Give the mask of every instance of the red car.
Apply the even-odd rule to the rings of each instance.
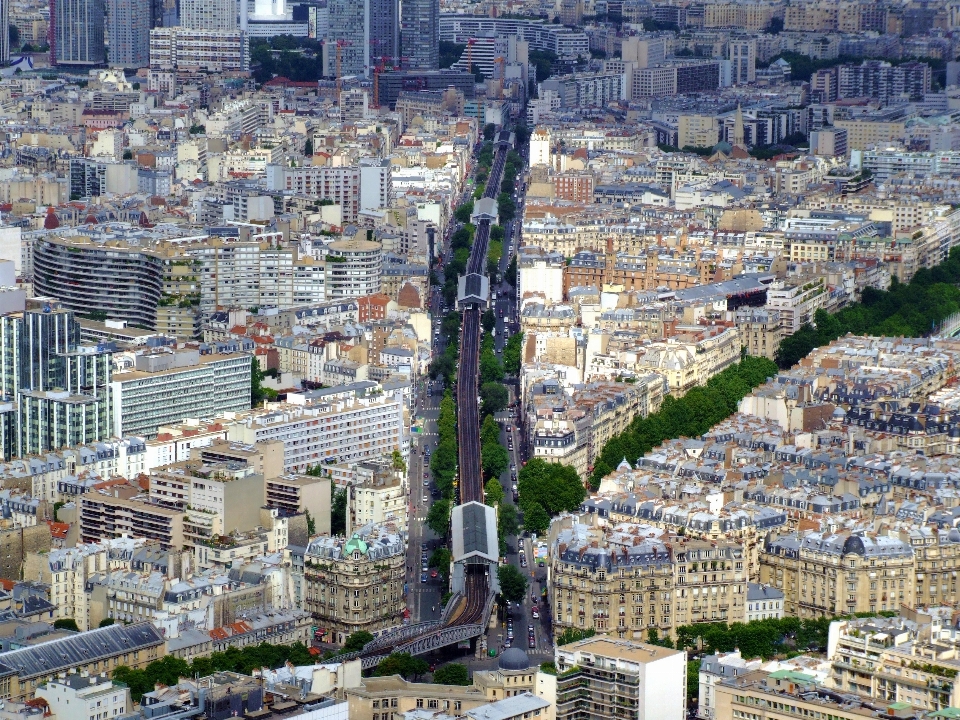
[[[438,576],[438,571],[435,569],[430,572],[430,577],[433,578],[437,578]]]

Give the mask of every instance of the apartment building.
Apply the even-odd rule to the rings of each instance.
[[[267,191],[277,191],[329,200],[341,206],[344,223],[354,223],[362,207],[361,202],[362,196],[373,204],[375,198],[382,200],[384,196],[388,196],[392,186],[389,181],[390,174],[385,172],[382,166],[368,164],[361,166],[350,166],[311,165],[294,167],[279,165],[269,165],[266,169]],[[370,187],[365,194],[361,186],[361,178],[368,181],[377,180],[376,193]],[[375,209],[386,206],[377,204]]]
[[[657,646],[599,636],[555,648],[556,677],[538,676],[538,694],[553,703],[556,720],[605,720],[613,716],[641,720],[683,720],[686,708],[686,652]]]
[[[78,718],[98,717],[111,718],[128,713],[132,706],[129,686],[111,680],[106,674],[89,676],[70,671],[65,677],[58,677],[36,688],[36,697],[45,700],[53,715],[64,718],[75,713]]]
[[[388,525],[370,525],[357,529],[349,538],[321,536],[311,540],[304,556],[304,605],[324,632],[325,641],[340,644],[353,632],[365,630],[376,635],[402,625],[405,611],[404,586],[406,571],[405,542],[394,526]]]
[[[144,498],[127,499],[108,495],[100,492],[80,495],[78,512],[80,542],[94,543],[125,535],[157,542],[165,549],[181,548],[186,544],[185,519],[183,511],[157,505]]]
[[[260,521],[260,507],[264,504],[265,490],[265,478],[254,466],[233,461],[215,461],[197,459],[184,461],[152,470],[149,479],[149,501],[161,507],[183,512],[184,544],[191,547],[235,531],[247,531],[256,528]]]
[[[59,674],[69,672],[95,677],[100,673],[110,673],[121,665],[136,669],[142,669],[163,656],[165,640],[160,630],[147,621],[129,625],[117,624],[32,645],[4,653],[4,660],[0,668],[0,698],[16,702],[32,701],[38,688],[58,679]]]
[[[373,524],[377,525],[387,523],[392,525],[404,536],[408,530],[408,484],[404,475],[393,470],[392,464],[371,462],[359,464],[356,470],[357,483],[352,486],[348,504],[351,527],[362,527]]]
[[[816,310],[824,308],[829,298],[826,285],[826,279],[822,276],[817,276],[802,284],[789,284],[783,283],[780,287],[772,286],[768,289],[765,310],[776,311],[779,315],[783,336],[793,335],[803,324],[812,323]]]
[[[857,693],[887,704],[904,703],[925,711],[934,711],[957,707],[960,702],[960,690],[953,681],[960,669],[960,663],[955,656],[956,639],[948,618],[941,609],[932,609],[929,613],[906,611],[900,617],[855,619],[833,622],[831,626],[827,655],[833,664],[832,684],[841,691]]]
[[[304,475],[281,475],[265,481],[265,503],[268,508],[276,508],[283,515],[289,516],[303,513],[308,514],[315,524],[315,534],[330,535],[331,481],[330,477],[319,477]]]
[[[149,44],[150,67],[154,69],[183,72],[219,73],[224,72],[243,72],[249,68],[249,55],[245,33],[237,31],[206,30],[183,27],[158,27],[150,31]]]
[[[404,419],[404,405],[392,396],[384,395],[381,391],[358,397],[308,401],[303,404],[275,403],[267,408],[240,413],[226,413],[223,419],[230,440],[249,444],[269,440],[280,440],[284,446],[283,472],[288,473],[302,473],[319,464],[358,461],[390,454],[397,448],[405,458],[409,456],[409,439]]]
[[[551,597],[554,603],[554,632],[557,637],[566,629],[592,629],[598,632],[616,632],[618,637],[630,640],[644,640],[652,630],[662,637],[672,635],[676,627],[702,622],[743,622],[745,617],[747,582],[744,566],[744,551],[740,544],[670,537],[661,529],[624,522],[608,531],[576,524],[559,532],[552,548]]]
[[[333,300],[338,299],[359,297],[379,293],[381,289],[381,280],[383,261],[383,249],[381,243],[355,239],[334,241],[328,247],[325,278],[326,290],[326,297]]]
[[[111,389],[112,357],[109,351],[91,348],[80,351],[80,327],[73,313],[51,298],[39,297],[26,301],[20,295],[9,307],[15,311],[0,315],[0,358],[2,362],[0,385],[4,398],[0,406],[0,452],[5,460],[103,440],[114,435]]]
[[[747,354],[756,357],[764,357],[773,360],[780,343],[784,335],[779,311],[762,308],[744,308],[735,312],[735,323],[740,337],[741,345],[745,350]]]
[[[847,144],[848,152],[854,150],[865,150],[871,147],[882,147],[891,143],[901,142],[905,139],[906,127],[905,121],[900,119],[870,118],[854,119],[836,119],[834,125],[838,128],[845,129],[847,133]]]
[[[839,697],[836,691],[819,686],[813,676],[792,670],[779,670],[770,674],[759,669],[721,681],[716,686],[716,704],[715,717],[760,720],[813,717],[818,713],[829,720],[866,720],[877,715],[873,707],[865,707],[857,696]]]
[[[127,370],[113,374],[111,384],[115,435],[134,435],[150,438],[156,437],[161,426],[180,422],[185,418],[208,418],[225,411],[241,411],[249,408],[252,359],[248,353],[233,353],[201,354],[199,350],[187,348],[177,349],[160,348],[135,354]]]
[[[915,554],[910,544],[894,537],[849,532],[833,534],[817,532],[787,535],[768,542],[760,553],[760,582],[775,587],[784,593],[784,614],[801,618],[818,617],[899,609],[901,605],[912,606],[915,600],[914,566]]]
[[[680,115],[678,119],[678,146],[682,148],[687,146],[700,147],[713,147],[718,142],[720,134],[720,127],[717,117],[712,115]]]

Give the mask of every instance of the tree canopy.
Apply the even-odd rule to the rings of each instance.
[[[917,337],[936,331],[940,323],[960,309],[960,248],[953,248],[945,261],[930,269],[920,268],[906,285],[901,283],[894,277],[888,290],[866,287],[862,293],[861,301],[850,305],[833,314],[819,309],[815,314],[813,324],[804,324],[797,332],[781,341],[776,357],[777,364],[782,368],[792,367],[815,348],[829,343],[845,334]]]
[[[609,439],[595,460],[591,481],[592,487],[599,487],[600,480],[625,458],[632,464],[666,439],[681,437],[698,437],[737,410],[739,401],[755,387],[777,372],[776,365],[768,359],[746,356],[738,363],[711,378],[706,385],[693,388],[679,399],[669,396],[665,397],[659,411],[646,417],[636,416],[626,431]]]
[[[464,686],[468,686],[472,684],[467,667],[459,663],[448,663],[437,668],[433,675],[433,682],[438,684]]]
[[[498,578],[501,594],[506,600],[517,603],[522,602],[525,596],[527,588],[527,579],[515,566],[508,564],[498,565]]]
[[[586,488],[573,467],[556,463],[548,463],[541,458],[534,457],[519,470],[518,478],[519,505],[526,515],[538,506],[550,516],[566,511],[577,510],[586,496]]]
[[[359,651],[368,643],[374,639],[372,634],[364,630],[360,630],[349,635],[345,641],[341,650],[346,653]]]
[[[375,676],[383,676],[400,675],[405,679],[413,678],[415,680],[427,673],[429,669],[428,662],[418,657],[412,656],[408,653],[392,653],[378,664],[374,671]]]

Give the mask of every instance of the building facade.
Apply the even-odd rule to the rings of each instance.
[[[303,605],[325,632],[327,640],[341,645],[351,633],[365,630],[375,635],[402,626],[405,607],[404,586],[406,571],[405,543],[390,525],[362,527],[349,538],[323,536],[313,539],[307,548],[304,563],[305,596]]]

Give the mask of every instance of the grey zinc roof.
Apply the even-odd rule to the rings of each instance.
[[[497,562],[499,558],[499,550],[494,509],[478,502],[472,502],[455,507],[452,514],[453,558],[455,562],[479,555],[492,562]]]
[[[0,658],[0,677],[18,675],[21,679],[49,675],[77,666],[85,665],[95,660],[149,647],[164,644],[164,638],[158,629],[148,621],[129,625],[113,625],[5,653]]]
[[[784,593],[777,589],[770,586],[749,582],[748,586],[747,601],[754,601],[779,600],[784,600]]]

